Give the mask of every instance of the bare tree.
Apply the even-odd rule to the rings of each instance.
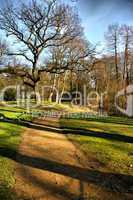
[[[105,34],[105,38],[107,42],[107,46],[109,47],[109,51],[113,52],[111,51],[113,51],[114,60],[116,73],[116,78],[118,81],[119,75],[118,60],[119,52],[118,52],[120,37],[120,28],[118,24],[112,24],[114,25],[109,25],[108,30]]]
[[[125,83],[125,88],[129,83],[129,70],[132,66],[131,57],[132,57],[133,45],[133,41],[132,43],[133,37],[133,26],[123,25],[122,24],[120,31],[122,43],[124,49],[123,52],[124,56],[122,57],[124,57],[123,62],[123,79]]]
[[[23,57],[26,63],[30,68],[22,73],[22,77],[24,78],[24,83],[31,87],[35,90],[37,84],[40,79],[40,74],[42,71],[46,71],[50,72],[54,69],[46,66],[42,69],[41,62],[41,57],[44,56],[44,51],[48,48],[54,46],[59,46],[68,42],[74,38],[79,36],[82,32],[82,29],[80,25],[80,21],[77,14],[73,10],[70,6],[63,4],[59,4],[57,0],[49,0],[51,1],[44,0],[40,1],[36,0],[32,0],[28,3],[22,3],[17,7],[13,4],[7,4],[5,8],[0,10],[0,28],[6,32],[7,36],[13,37],[17,43],[16,48],[16,52],[12,52],[8,55],[14,56]]]
[[[76,85],[78,91],[78,86],[80,77],[82,72],[87,72],[91,71],[96,61],[96,48],[87,41],[81,38],[77,38],[72,41],[59,47],[55,47],[51,48],[51,52],[50,56],[48,60],[47,66],[49,66],[53,67],[53,73],[55,73],[55,75],[64,74],[64,78],[62,86],[62,92],[60,93],[63,93],[64,89],[64,85],[66,81],[66,75],[70,74],[69,73],[74,75],[77,79]],[[70,82],[72,82],[72,75],[70,79],[71,79]],[[55,86],[55,81],[54,83],[54,88]],[[71,93],[72,91],[72,86],[71,88]],[[56,76],[58,80],[58,78],[56,75],[55,78]]]
[[[1,39],[0,40],[0,65],[3,65],[4,64],[4,60],[3,60],[5,55],[7,55],[8,49],[8,47],[6,41],[5,41]],[[4,69],[0,69],[1,74],[3,70]]]
[[[87,41],[81,38],[76,38],[72,40],[74,41],[69,42],[66,44],[62,45],[59,47],[55,47],[51,48],[50,55],[47,65],[51,66],[53,73],[55,73],[59,74],[63,73],[67,70],[71,71],[87,71],[91,69],[96,60],[96,47],[91,44]]]

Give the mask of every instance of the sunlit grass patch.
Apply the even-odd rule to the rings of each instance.
[[[11,124],[5,123],[0,122],[0,199],[6,200],[7,199],[12,199],[11,189],[15,183],[14,176],[14,163],[11,159],[4,156],[3,157],[3,153],[4,153],[10,157],[12,157],[15,151],[16,152],[18,148],[18,146],[21,140],[21,136],[22,128],[19,126]]]
[[[128,125],[111,123],[107,123],[91,121],[85,121],[73,120],[69,120],[67,121],[63,121],[65,124],[65,126],[73,128],[77,128],[77,130],[81,128],[87,130],[88,130],[88,135],[73,134],[69,134],[68,136],[72,141],[77,143],[81,149],[85,152],[87,156],[98,160],[99,162],[104,164],[102,170],[119,173],[132,174],[133,176],[133,167],[132,169],[133,161],[133,143],[129,141],[129,142],[119,140],[119,137],[125,136],[131,138],[133,137],[133,127],[132,125]],[[114,134],[119,136],[117,140],[111,138],[111,134],[113,135]],[[89,131],[97,135],[94,137],[90,134],[89,136]],[[100,137],[103,133],[107,134],[107,139],[105,134],[104,135],[104,137]],[[108,137],[108,133],[109,135],[110,137]]]

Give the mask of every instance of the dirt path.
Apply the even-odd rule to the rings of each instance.
[[[123,175],[117,175],[104,172],[100,169],[100,165],[97,161],[93,160],[93,156],[89,159],[88,157],[86,161],[85,155],[76,148],[75,145],[70,142],[65,135],[61,134],[44,131],[41,131],[33,129],[27,129],[24,134],[22,140],[16,160],[16,170],[15,175],[16,179],[15,192],[19,200],[104,200],[102,199],[111,200],[128,200],[133,199],[131,194],[127,195],[125,189],[129,182],[131,178]]]
[[[73,173],[79,173],[72,167],[84,167],[80,163],[85,158],[75,147],[71,142],[67,140],[66,136],[50,132],[28,129],[25,133],[23,137],[22,143],[19,150],[19,154],[17,160],[19,161],[17,165],[16,174],[15,172],[16,178],[16,184],[15,188],[17,195],[23,199],[46,200],[73,200],[84,199],[87,194],[85,191],[86,185],[87,184],[73,177],[78,176]]]

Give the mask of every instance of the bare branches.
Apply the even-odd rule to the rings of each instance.
[[[63,73],[67,70],[74,71],[89,71],[92,69],[93,65],[96,60],[95,56],[96,52],[96,48],[91,45],[86,41],[82,39],[76,39],[72,41],[59,47],[55,47],[51,48],[51,55],[48,59],[48,61],[46,64],[47,67],[42,68],[39,72],[40,73],[45,71],[46,72],[56,73],[59,74]]]
[[[45,52],[43,51],[47,48],[54,46],[60,46],[66,44],[82,34],[82,30],[78,16],[70,6],[63,4],[57,3],[57,0],[46,1],[46,0],[40,2],[36,0],[33,0],[29,3],[22,3],[18,8],[14,5],[7,5],[4,10],[0,9],[0,28],[6,32],[7,36],[13,36],[19,43],[20,41],[21,51],[20,49],[15,52],[9,53],[9,55],[14,55],[23,57],[30,63],[32,68],[32,72],[31,77],[28,77],[35,85],[37,80],[39,80],[40,73],[38,63],[40,60],[40,55]],[[22,49],[26,47],[29,53],[25,53]],[[21,44],[25,46],[23,48]]]
[[[5,41],[1,39],[0,40],[0,64],[3,64],[5,56],[6,55],[8,51],[8,47],[6,41]]]
[[[108,28],[108,31],[105,35],[106,40],[109,47],[109,49],[113,51],[114,60],[115,64],[116,76],[117,81],[119,77],[118,61],[118,52],[120,41],[120,34],[119,30],[120,28],[118,24],[112,24],[114,25],[110,25]]]
[[[32,63],[33,63],[33,60],[28,57],[25,53],[8,53],[8,56],[22,56],[27,60]]]

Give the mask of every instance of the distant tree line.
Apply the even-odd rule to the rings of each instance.
[[[0,77],[0,88],[13,83],[18,83],[26,86],[27,90],[39,91],[42,85],[48,85],[52,86],[50,90],[45,97],[51,101],[54,99],[54,93],[53,88],[56,87],[60,93],[60,97],[63,95],[66,90],[71,93],[74,91],[83,92],[85,85],[88,91],[97,91],[99,94],[106,93],[104,97],[104,110],[111,114],[117,114],[114,105],[114,99],[116,92],[126,87],[133,82],[133,26],[115,24],[109,25],[108,29],[105,34],[106,45],[104,49],[104,55],[102,52],[98,52],[98,45],[94,45],[86,39],[84,33],[78,13],[70,5],[59,3],[59,0],[44,1],[32,0],[28,3],[23,2],[16,6],[15,3],[7,3],[6,7],[0,10],[0,29],[5,32],[5,39],[1,37],[0,44]],[[120,99],[121,106],[126,106],[126,93],[124,98]],[[9,40],[12,45],[8,45]],[[59,103],[61,103],[61,98],[59,99]]]

